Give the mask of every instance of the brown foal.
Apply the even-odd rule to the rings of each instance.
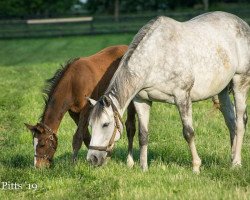
[[[89,57],[79,58],[69,61],[63,68],[57,71],[52,79],[48,80],[48,88],[44,90],[47,97],[45,101],[45,108],[41,118],[41,121],[34,126],[26,124],[33,134],[33,140],[35,153],[34,158],[34,163],[35,167],[50,166],[57,147],[57,131],[63,117],[67,111],[77,125],[77,129],[74,135],[72,144],[73,148],[73,161],[76,160],[79,149],[80,149],[83,141],[88,148],[90,140],[90,135],[88,131],[88,118],[91,108],[86,97],[90,97],[94,99],[99,99],[104,93],[108,86],[111,79],[117,68],[122,57],[125,53],[128,47],[125,45],[107,47],[99,52]],[[132,144],[135,131],[135,111],[134,107],[131,103],[128,110],[126,125],[127,133],[129,140],[129,148],[132,148]]]

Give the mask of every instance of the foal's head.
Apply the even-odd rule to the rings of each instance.
[[[89,149],[87,156],[87,160],[92,163],[91,164],[99,166],[103,164],[107,156],[113,149],[115,141],[119,139],[123,129],[122,122],[121,118],[116,108],[113,104],[110,98],[104,95],[97,103],[95,100],[90,99],[90,103],[95,106],[94,107],[90,115],[89,124],[90,128],[91,126],[92,134]]]
[[[37,168],[45,167],[49,167],[51,165],[53,157],[57,147],[57,137],[55,133],[48,127],[44,124],[42,123],[38,123],[38,124],[34,126],[26,124],[25,124],[28,129],[32,132],[34,149],[34,166]]]

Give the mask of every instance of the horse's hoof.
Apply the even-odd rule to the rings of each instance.
[[[197,175],[201,174],[200,173],[200,170],[198,169],[193,169],[193,173]]]
[[[148,167],[146,166],[142,166],[142,170],[143,172],[147,172],[148,171]]]
[[[127,165],[130,169],[131,168],[134,166],[134,161],[132,157],[130,156],[128,156],[127,161]]]
[[[193,169],[193,173],[198,175],[199,173],[200,175],[200,167],[198,166],[194,166]]]
[[[232,163],[232,167],[233,169],[240,168],[242,167],[241,162],[237,161],[233,161]]]

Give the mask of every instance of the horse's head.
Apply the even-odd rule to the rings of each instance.
[[[28,129],[32,132],[34,149],[34,166],[37,168],[45,167],[49,167],[51,165],[53,157],[57,147],[57,137],[55,133],[48,127],[45,124],[41,123],[36,123],[38,124],[34,126],[26,124],[25,124]]]
[[[87,156],[87,160],[94,165],[99,166],[103,164],[107,155],[113,150],[114,144],[120,137],[123,128],[122,121],[121,117],[116,108],[113,104],[110,98],[104,95],[100,100],[96,102],[95,100],[89,99],[90,103],[94,106],[89,119],[89,126],[91,127],[92,133],[90,144]]]

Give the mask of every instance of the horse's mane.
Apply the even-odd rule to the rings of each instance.
[[[123,86],[126,85],[126,87],[127,91],[130,87],[136,87],[131,80],[126,80],[132,76],[129,74],[129,70],[124,70],[124,67],[127,67],[130,59],[133,54],[137,49],[142,42],[145,37],[151,35],[155,29],[155,24],[156,26],[158,25],[157,20],[158,22],[161,18],[162,17],[157,17],[154,19],[150,20],[147,24],[143,26],[135,36],[129,46],[127,51],[123,57],[119,65],[119,66],[110,82],[110,83],[105,93],[106,94],[108,94],[115,86],[116,90],[115,95],[117,99],[120,103],[122,106],[125,102],[123,100],[127,98],[122,98],[118,95],[117,94],[121,92],[126,93]],[[99,111],[101,110],[100,108]]]
[[[150,31],[151,29],[152,31],[152,25],[160,18],[158,17],[155,18],[151,20],[145,25],[141,28],[135,36],[130,44],[126,53],[121,62],[125,64],[128,62],[133,53],[136,49],[140,43],[144,38]]]
[[[44,107],[44,111],[41,117],[39,118],[43,118],[47,107],[55,90],[55,89],[59,83],[61,79],[65,74],[71,65],[71,64],[75,62],[75,61],[80,59],[78,56],[77,58],[73,58],[68,60],[63,66],[61,63],[61,67],[58,69],[57,70],[52,78],[46,80],[45,85],[42,92],[43,92],[44,101],[45,105]]]

